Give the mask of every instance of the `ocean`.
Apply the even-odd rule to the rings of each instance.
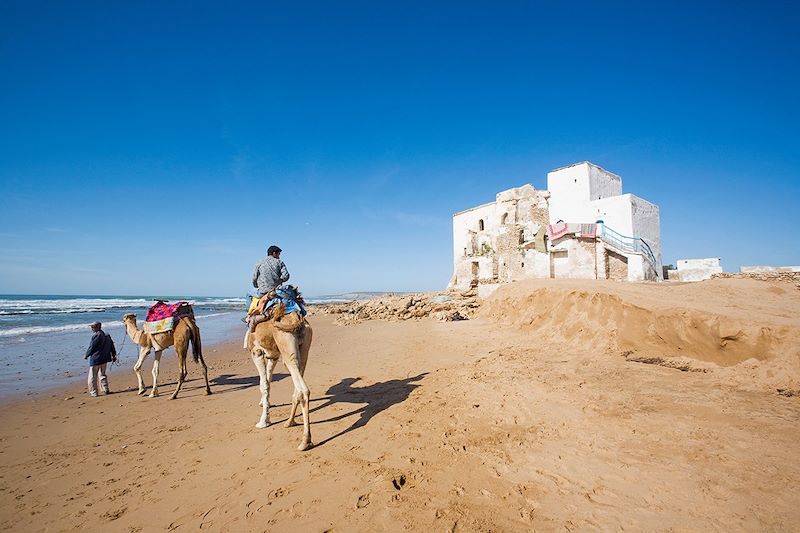
[[[106,296],[0,295],[0,398],[32,394],[77,380],[85,380],[88,367],[84,357],[92,333],[87,325],[95,321],[102,322],[104,331],[112,336],[119,353],[119,365],[109,365],[109,379],[113,391],[115,373],[130,372],[138,356],[138,349],[125,334],[121,319],[125,313],[135,313],[141,323],[155,298],[151,296]],[[204,348],[223,341],[239,339],[243,336],[245,327],[241,320],[245,311],[246,297],[220,297],[188,296],[172,297],[158,296],[172,302],[184,300],[192,304],[201,332]],[[307,298],[309,303],[347,300],[340,297]],[[174,357],[174,349],[170,348],[165,353],[164,358]],[[151,366],[146,363],[146,375]]]

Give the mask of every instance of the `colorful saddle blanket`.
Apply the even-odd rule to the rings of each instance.
[[[262,296],[261,298],[253,297],[248,310],[248,316],[255,314],[268,314],[268,310],[275,305],[282,304],[285,309],[284,314],[288,314],[293,312],[297,312],[304,316],[307,314],[303,300],[296,288],[292,286],[289,286],[276,289],[273,293]],[[263,298],[267,300],[262,302]]]
[[[144,330],[149,333],[161,333],[171,331],[177,321],[186,316],[193,316],[193,311],[191,305],[187,302],[183,301],[171,304],[160,300],[148,310],[144,325]]]
[[[276,289],[276,296],[267,303],[265,309],[279,303],[285,305],[285,315],[294,312],[299,312],[303,317],[307,314],[301,298],[296,288],[291,286]]]

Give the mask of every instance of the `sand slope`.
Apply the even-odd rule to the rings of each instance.
[[[688,372],[631,361],[625,353],[635,335],[618,333],[632,314],[670,316],[671,310],[769,328],[777,344],[798,326],[791,314],[798,299],[791,291],[769,304],[771,285],[716,284],[666,287],[653,304],[639,286],[571,283],[548,286],[547,301],[538,285],[508,287],[485,305],[480,319],[446,324],[428,320],[387,323],[372,321],[346,327],[334,326],[329,317],[314,316],[315,342],[307,376],[312,389],[314,450],[296,452],[301,428],[252,428],[259,416],[257,384],[252,363],[235,344],[208,353],[215,396],[205,397],[196,367],[183,397],[147,399],[128,392],[90,400],[77,389],[5,406],[0,429],[0,528],[17,530],[214,531],[522,531],[605,530],[692,531],[792,531],[800,524],[800,494],[792,489],[800,480],[800,402],[768,387],[732,377],[774,372],[776,362],[792,358],[767,350],[751,363],[700,361],[706,372]],[[273,423],[283,421],[292,389],[282,366],[273,389]],[[555,328],[556,319],[529,312],[531,305],[550,305],[550,313],[586,314],[575,329]],[[693,337],[646,340],[665,354]],[[112,375],[112,386],[134,385],[132,376]],[[164,378],[174,379],[174,355],[169,354]],[[599,328],[617,329],[613,342],[607,342]]]
[[[607,281],[560,280],[536,280],[512,284],[501,288],[482,306],[479,316],[489,320],[514,326],[534,339],[545,339],[575,348],[625,354],[629,359],[670,365],[686,369],[709,370],[718,365],[726,367],[748,361],[737,373],[747,375],[751,386],[766,389],[798,389],[800,380],[800,292],[788,283],[767,283],[759,281],[719,279],[693,284],[636,284]],[[758,368],[766,370],[756,377]]]

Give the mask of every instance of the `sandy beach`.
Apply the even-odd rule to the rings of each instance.
[[[257,374],[248,354],[235,342],[206,349],[214,395],[204,396],[201,375],[194,363],[179,400],[168,399],[177,374],[174,351],[164,354],[160,398],[137,397],[131,368],[111,374],[112,395],[90,399],[80,385],[4,402],[0,427],[0,529],[18,531],[401,531],[797,531],[800,527],[800,449],[800,291],[792,284],[742,280],[712,280],[695,284],[643,284],[557,280],[507,284],[486,301],[469,321],[439,322],[430,317],[404,321],[368,320],[345,326],[334,323],[335,315],[313,313],[314,342],[306,375],[312,394],[312,450],[297,452],[302,427],[284,428],[292,382],[279,364],[272,389],[271,427],[254,429],[260,412]]]

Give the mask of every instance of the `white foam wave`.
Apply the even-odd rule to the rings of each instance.
[[[311,304],[320,304],[339,303],[343,303],[352,302],[352,299],[331,297],[329,298],[309,298],[305,299],[306,303]]]
[[[84,330],[88,330],[88,326],[85,322],[78,324],[69,324],[57,326],[33,326],[12,328],[5,330],[0,330],[0,337],[8,337],[25,335],[38,334]],[[123,325],[121,321],[102,322],[104,329],[121,327]],[[196,318],[201,319],[231,314],[232,312],[225,312],[213,313],[202,315],[197,315]]]
[[[199,319],[202,318],[206,318],[210,317],[221,316],[231,314],[231,312],[223,312],[219,313],[215,313],[203,315],[198,315],[195,317]]]
[[[54,314],[100,312],[116,309],[133,308],[145,309],[151,306],[155,300],[146,298],[66,298],[62,299],[0,299],[0,315],[29,314]],[[194,306],[209,307],[233,307],[244,306],[245,302],[244,298],[201,298],[197,299],[185,299]],[[179,301],[182,299],[176,299],[172,301]]]
[[[87,324],[82,323],[80,324],[70,324],[58,326],[36,326],[12,328],[5,330],[0,330],[0,337],[6,337],[36,334],[85,330],[89,329]],[[120,320],[119,322],[107,322],[103,324],[103,328],[114,328],[123,326]]]
[[[14,311],[27,310],[35,312],[55,312],[63,310],[73,310],[78,311],[86,309],[99,309],[134,307],[144,307],[148,305],[148,300],[142,298],[132,299],[113,299],[91,298],[83,299],[71,298],[69,299],[0,299],[0,310]]]

